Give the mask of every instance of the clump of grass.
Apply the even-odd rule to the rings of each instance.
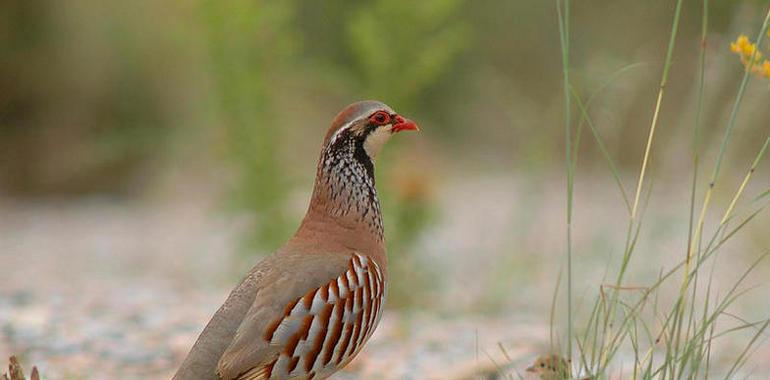
[[[706,39],[708,28],[708,0],[703,0],[701,24],[701,44],[695,118],[692,147],[693,170],[687,247],[678,265],[661,272],[656,281],[642,286],[629,286],[624,279],[637,247],[638,237],[643,224],[645,207],[649,202],[652,180],[648,172],[660,111],[669,77],[682,10],[682,0],[676,2],[671,32],[643,157],[633,197],[628,196],[615,165],[588,114],[592,97],[585,103],[571,85],[569,57],[569,28],[570,0],[557,0],[558,17],[563,60],[565,115],[565,148],[567,184],[566,237],[567,241],[566,260],[566,357],[573,359],[579,373],[597,378],[607,377],[612,370],[620,368],[622,378],[661,379],[701,379],[715,376],[713,343],[716,338],[740,331],[753,331],[742,350],[734,354],[730,365],[719,370],[726,379],[733,378],[746,362],[770,324],[770,318],[751,322],[735,317],[726,310],[746,292],[742,287],[746,278],[770,252],[761,253],[725,293],[720,296],[713,285],[713,262],[722,247],[761,212],[768,203],[768,192],[762,193],[753,203],[749,212],[742,216],[736,212],[736,207],[770,143],[770,137],[765,141],[716,225],[707,227],[707,216],[716,206],[713,198],[714,188],[724,185],[719,181],[724,157],[731,140],[740,106],[750,77],[758,73],[754,65],[760,62],[758,48],[749,49],[746,40],[741,46],[734,44],[732,51],[740,50],[745,69],[707,184],[701,183],[697,174],[701,165],[699,131],[702,121],[703,95],[705,91]],[[628,212],[628,225],[621,263],[614,284],[600,286],[600,291],[594,300],[586,321],[576,328],[573,305],[573,264],[572,238],[573,192],[578,148],[584,124],[588,125],[592,135],[609,166],[626,204]],[[678,280],[680,285],[672,300],[664,299],[662,288]],[[759,47],[767,31],[770,15],[768,11],[756,40]],[[723,319],[738,320],[738,325],[719,331]],[[633,363],[620,362],[619,352],[627,352],[633,356]],[[582,116],[576,126],[572,119],[573,106]],[[705,194],[699,207],[696,195],[702,186]],[[704,232],[712,229],[713,233],[708,237]],[[707,263],[712,263],[711,271],[707,272]],[[623,367],[633,372],[623,374]],[[578,348],[573,356],[573,344]]]
[[[17,357],[12,355],[9,360],[8,373],[0,372],[0,380],[26,380],[23,369]],[[33,366],[30,376],[30,380],[39,380],[40,378],[39,372],[36,366]]]

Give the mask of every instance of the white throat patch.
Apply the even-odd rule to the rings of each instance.
[[[368,135],[364,143],[364,148],[366,152],[370,159],[374,160],[384,145],[390,138],[392,135],[392,124],[387,124],[389,125],[384,125],[377,128]]]

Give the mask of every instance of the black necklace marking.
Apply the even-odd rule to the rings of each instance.
[[[356,131],[352,126],[339,131],[324,151],[320,165],[321,182],[326,187],[329,198],[330,214],[337,216],[343,216],[352,215],[365,224],[378,236],[382,239],[383,235],[383,230],[380,206],[375,187],[374,164],[364,148],[365,139],[377,126],[366,125],[363,129]]]

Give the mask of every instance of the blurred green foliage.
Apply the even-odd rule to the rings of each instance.
[[[349,49],[354,59],[350,68],[356,75],[357,91],[375,97],[386,99],[399,109],[408,108],[425,95],[425,90],[434,85],[447,73],[450,66],[467,45],[470,37],[470,26],[459,17],[460,6],[464,4],[459,0],[428,0],[423,2],[378,0],[368,4],[364,3],[352,12],[345,27]]]
[[[230,158],[245,171],[267,172],[277,185],[305,181],[290,168],[283,179],[271,160],[292,164],[317,154],[312,149],[328,120],[343,105],[361,98],[379,98],[424,124],[426,139],[437,142],[450,160],[458,146],[468,153],[463,160],[484,164],[490,169],[512,166],[523,171],[560,164],[559,112],[560,102],[559,51],[553,4],[536,0],[472,2],[458,0],[410,2],[404,0],[248,2],[174,1],[160,3],[144,0],[129,3],[77,0],[65,4],[48,0],[11,0],[0,5],[0,190],[13,195],[141,192],[141,183],[156,170],[172,144],[202,144],[199,154]],[[625,73],[598,97],[596,107],[613,111],[592,115],[612,146],[631,146],[613,151],[624,168],[635,166],[640,153],[633,143],[643,137],[653,96],[649,80],[654,77],[670,21],[671,3],[599,0],[575,7],[574,76],[581,92],[588,94],[601,87],[612,73],[632,63],[647,63]],[[713,3],[709,57],[717,77],[710,87],[704,137],[710,140],[723,121],[729,90],[735,82],[722,78],[740,69],[726,49],[738,33],[749,31],[760,1]],[[685,11],[670,89],[682,106],[690,102],[699,25],[698,11]],[[662,123],[679,124],[692,115],[681,115],[679,103],[663,109]],[[660,149],[676,146],[677,128],[663,128]],[[768,115],[759,106],[745,129],[755,132]],[[583,163],[602,162],[593,145],[584,143]],[[739,144],[752,144],[760,133],[750,132]],[[256,180],[243,178],[249,187],[264,188]],[[236,146],[210,150],[226,140]],[[265,188],[271,199],[282,192]],[[262,201],[252,207],[269,207]],[[286,153],[295,146],[304,150]]]
[[[271,120],[270,92],[265,77],[272,75],[280,75],[281,62],[291,59],[294,54],[294,42],[296,38],[292,33],[291,24],[295,6],[293,1],[274,2],[265,7],[253,1],[243,0],[230,2],[208,1],[203,2],[200,14],[205,26],[206,46],[212,72],[225,130],[225,154],[235,166],[238,182],[235,187],[233,203],[237,208],[257,217],[249,245],[258,248],[274,248],[290,234],[285,212],[289,183],[280,160],[279,150],[282,128],[277,128]]]

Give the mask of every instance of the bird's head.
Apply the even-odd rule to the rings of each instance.
[[[404,131],[420,131],[416,123],[399,115],[383,102],[368,100],[354,103],[343,109],[334,119],[325,137],[324,146],[328,148],[335,144],[342,142],[351,142],[361,147],[370,160],[374,160],[384,144],[396,133]]]
[[[548,380],[552,380],[569,379],[571,371],[569,361],[557,355],[546,356],[538,357],[532,365],[526,369],[527,372],[536,373],[541,379]]]
[[[309,210],[321,210],[331,217],[363,225],[377,237],[380,242],[383,238],[383,229],[379,203],[376,193],[374,169],[374,161],[384,144],[395,134],[402,131],[419,130],[415,123],[397,114],[392,108],[378,101],[361,101],[348,106],[336,116],[324,139],[323,149],[319,160],[313,199]]]

